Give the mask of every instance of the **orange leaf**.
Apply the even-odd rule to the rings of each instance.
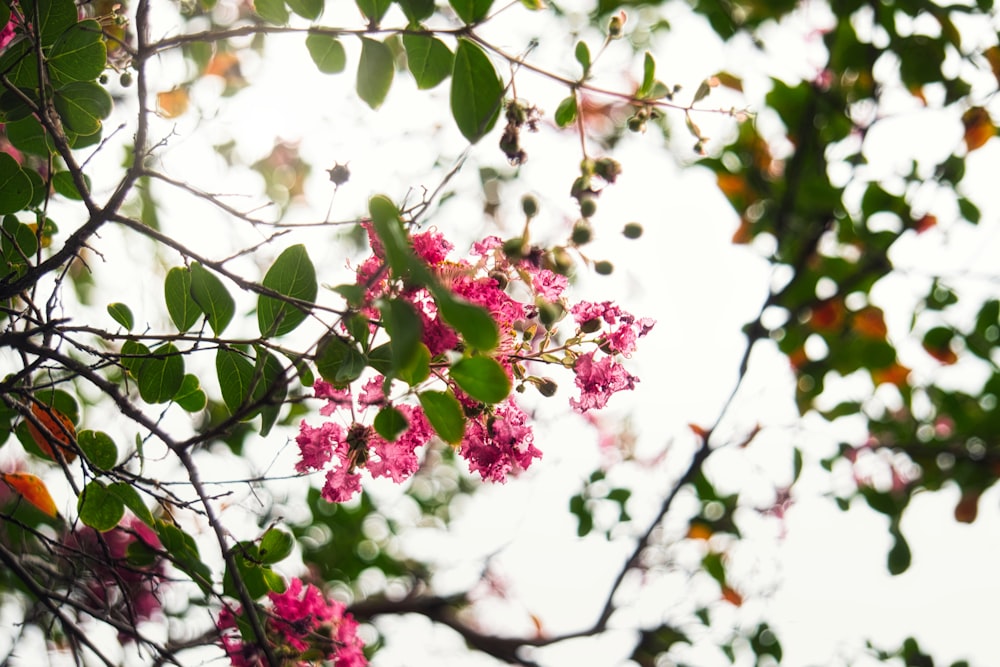
[[[1000,85],[1000,46],[994,45],[985,51],[984,55],[987,59],[990,65],[995,78]]]
[[[978,503],[981,495],[981,491],[965,491],[962,495],[954,510],[954,514],[956,521],[964,523],[973,523],[977,517],[978,513]]]
[[[968,151],[976,150],[986,144],[988,140],[994,136],[997,131],[987,110],[982,107],[974,107],[963,113],[962,120],[965,129],[964,138]]]
[[[692,522],[690,525],[687,538],[706,541],[713,535],[711,528],[706,524],[699,522]]]
[[[236,55],[231,52],[220,52],[213,57],[208,64],[205,70],[205,75],[213,75],[226,78],[233,73],[235,67],[238,71],[239,61]]]
[[[736,591],[728,586],[723,586],[722,591],[722,598],[726,601],[738,607],[742,605],[743,599],[741,595]]]
[[[921,234],[937,225],[938,220],[935,215],[926,214],[914,223],[914,229],[917,234]]]
[[[48,431],[48,435],[37,427],[31,420],[27,420],[27,429],[34,443],[53,461],[57,460],[52,448],[52,443],[60,447],[60,452],[67,463],[72,462],[76,457],[75,451],[68,445],[75,440],[76,433],[72,421],[53,407],[33,402],[30,409],[35,421],[43,426]]]
[[[892,365],[883,368],[871,370],[871,375],[874,383],[877,385],[885,383],[894,385],[900,387],[906,384],[910,371],[911,370],[895,361]]]
[[[58,510],[47,488],[40,478],[30,473],[1,473],[0,478],[21,495],[31,504],[44,513],[53,518],[58,515]]]
[[[189,96],[187,91],[182,88],[175,88],[169,91],[157,93],[157,105],[159,114],[166,118],[175,118],[184,114],[187,110],[189,106]]]
[[[879,308],[872,306],[861,309],[853,315],[852,327],[858,334],[862,336],[879,340],[885,340],[887,333],[887,328],[885,323],[883,311]]]
[[[925,341],[923,345],[926,352],[940,363],[946,365],[952,365],[958,361],[958,357],[955,351],[948,345],[935,347],[927,345]]]
[[[741,216],[740,222],[731,239],[732,244],[748,244],[753,238],[752,224],[745,216]]]
[[[699,425],[693,423],[689,423],[688,426],[691,431],[700,438],[704,439],[710,434],[709,430]]]
[[[822,302],[810,310],[808,322],[816,331],[839,331],[844,320],[845,310],[843,302],[838,299],[831,299]]]
[[[809,360],[804,347],[800,347],[788,354],[788,359],[792,368],[797,371],[803,368]]]

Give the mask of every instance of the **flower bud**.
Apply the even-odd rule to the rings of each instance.
[[[336,162],[333,167],[326,172],[328,172],[330,181],[334,183],[334,185],[338,187],[348,181],[350,177],[350,172],[347,164],[342,165]]]
[[[605,260],[601,260],[594,263],[594,271],[600,275],[609,275],[613,272],[614,268],[613,264],[609,261]]]
[[[527,194],[522,197],[521,202],[522,209],[524,213],[528,218],[532,218],[537,215],[539,207],[537,199],[533,195]]]
[[[596,212],[597,205],[595,198],[591,197],[584,197],[579,202],[581,215],[585,218],[591,218]]]
[[[546,397],[551,397],[556,393],[558,386],[556,382],[550,378],[546,377],[544,378],[540,378],[536,385],[539,392]]]
[[[607,157],[597,160],[595,167],[596,174],[609,183],[614,183],[622,171],[621,165],[615,160]]]
[[[580,331],[585,334],[594,333],[601,329],[601,318],[592,318],[580,324]]]
[[[133,81],[133,75],[129,72],[124,72],[120,75],[119,82],[122,87],[130,87]]]
[[[565,309],[558,303],[544,302],[539,305],[538,312],[541,323],[547,328],[549,328],[561,319],[565,313]]]
[[[583,245],[589,243],[592,238],[592,228],[589,222],[585,219],[581,219],[576,222],[572,230],[571,239],[575,245]]]
[[[622,38],[624,26],[627,19],[626,12],[622,11],[611,18],[608,28],[608,35],[610,39],[617,39]]]
[[[629,239],[637,239],[641,237],[644,231],[642,225],[636,222],[630,222],[625,225],[622,232],[625,237]]]
[[[510,261],[515,262],[523,258],[526,249],[523,237],[515,237],[505,241],[502,247],[504,253]]]
[[[546,257],[547,268],[561,275],[567,275],[573,267],[573,262],[572,258],[565,248],[561,247],[557,247],[552,249]]]
[[[489,277],[496,281],[498,288],[502,290],[506,288],[509,282],[507,275],[501,271],[495,270],[489,273]]]

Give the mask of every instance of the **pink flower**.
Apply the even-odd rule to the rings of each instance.
[[[635,350],[637,339],[647,335],[656,323],[650,318],[637,318],[609,301],[594,303],[583,301],[570,308],[575,320],[584,331],[593,332],[602,329],[606,330],[603,340],[609,352],[627,355]]]
[[[541,457],[541,452],[533,446],[533,432],[530,426],[526,426],[527,416],[516,404],[511,397],[477,418],[468,422],[459,454],[468,461],[471,470],[479,473],[483,479],[505,483],[508,473],[516,473],[528,468],[533,460]]]
[[[376,435],[371,440],[371,446],[378,458],[369,460],[367,466],[373,477],[388,477],[397,483],[403,482],[415,473],[420,463],[414,450],[429,441],[433,434],[431,427],[421,409],[406,405],[395,406],[406,418],[409,427],[395,441],[390,442]]]
[[[638,378],[628,373],[621,364],[614,362],[611,357],[604,357],[598,362],[594,361],[595,352],[591,352],[577,358],[573,369],[576,376],[575,382],[581,391],[580,400],[570,398],[570,405],[580,412],[603,408],[613,394],[623,390],[633,390]]]
[[[564,276],[544,268],[536,268],[525,263],[525,268],[532,280],[532,287],[536,295],[542,299],[549,302],[557,302],[568,285],[568,279]]]
[[[334,667],[363,667],[368,664],[363,654],[363,645],[357,634],[357,623],[340,602],[326,599],[316,587],[311,585],[303,586],[301,579],[293,578],[283,593],[272,592],[267,595],[272,608],[264,614],[266,641],[271,643],[273,653],[283,657],[282,664],[303,667],[316,664],[317,657],[330,661]],[[242,611],[237,610],[235,614],[227,608],[221,611],[217,623],[223,646],[232,664],[237,667],[259,667],[265,664],[264,652],[257,645],[244,643],[238,632],[236,618]]]
[[[296,439],[300,452],[300,459],[296,465],[296,470],[302,474],[310,470],[322,470],[330,460],[339,443],[344,441],[343,429],[337,424],[330,422],[324,422],[319,428],[313,428],[303,420],[300,424],[300,431]]]
[[[413,249],[418,256],[430,265],[434,266],[444,262],[448,254],[454,247],[451,243],[444,239],[443,235],[439,232],[432,230],[412,235]]]
[[[346,502],[361,490],[360,481],[360,475],[352,472],[343,466],[328,470],[325,484],[321,493],[322,497],[329,502],[334,503]]]

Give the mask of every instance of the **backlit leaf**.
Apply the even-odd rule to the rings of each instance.
[[[109,470],[117,463],[118,451],[114,442],[108,434],[102,431],[82,430],[77,437],[77,442],[86,459],[94,466],[101,470]]]
[[[179,350],[173,343],[166,343],[152,350],[147,358],[136,368],[138,388],[142,399],[148,403],[161,403],[170,401],[180,388],[184,377],[184,362]]]
[[[446,323],[458,332],[469,346],[477,350],[486,351],[494,349],[499,341],[499,334],[496,323],[487,311],[483,308],[456,297],[446,289],[435,286],[431,288],[437,303],[439,312]]]
[[[435,4],[434,0],[397,0],[411,24],[416,24],[425,19],[433,15],[435,8]]]
[[[235,302],[219,278],[198,263],[194,261],[191,266],[191,295],[196,303],[205,314],[209,324],[213,331],[218,337],[222,333],[231,321],[235,313]]]
[[[101,532],[106,532],[116,527],[124,515],[125,505],[116,494],[109,492],[108,487],[98,480],[92,480],[83,490],[78,499],[78,510],[80,521],[86,525]]]
[[[495,359],[488,357],[469,357],[460,360],[450,368],[449,375],[461,388],[473,398],[484,403],[493,404],[502,401],[511,393],[511,382],[503,368]]]
[[[290,9],[300,16],[313,21],[319,18],[324,8],[324,4],[323,0],[287,0],[287,4]]]
[[[290,247],[283,251],[268,270],[262,282],[263,286],[297,301],[313,302],[317,295],[318,287],[315,270],[304,245],[299,244]],[[259,330],[263,336],[279,336],[287,334],[304,321],[307,311],[301,306],[276,298],[263,295],[259,297],[257,310]]]
[[[87,20],[78,22],[62,33],[52,46],[47,59],[50,77],[53,83],[58,85],[75,81],[93,81],[102,73],[106,65],[107,54],[100,24],[95,20]]]
[[[183,409],[188,412],[196,412],[205,408],[207,404],[207,397],[205,393],[201,388],[199,378],[192,374],[186,374],[177,393],[174,395],[173,400]]]
[[[449,0],[449,3],[452,7],[457,15],[467,24],[474,24],[482,20],[487,16],[492,5],[493,0]]]
[[[450,103],[452,114],[463,136],[471,143],[476,143],[494,126],[501,110],[504,88],[487,54],[478,45],[461,38],[455,55],[450,96]]]
[[[47,488],[43,481],[35,475],[28,473],[2,473],[0,478],[21,495],[25,500],[44,513],[53,518],[58,515],[58,509]]]
[[[105,88],[92,81],[76,81],[65,85],[55,91],[54,98],[55,107],[66,129],[80,135],[93,135],[100,131],[102,119],[107,118],[112,109],[112,98]]]
[[[14,213],[21,210],[28,205],[31,200],[33,192],[33,187],[29,178],[18,163],[8,154],[0,151],[0,214]]]
[[[395,65],[392,52],[387,45],[381,42],[367,38],[361,38],[362,44],[362,49],[358,67],[356,89],[359,97],[373,109],[378,109],[384,101],[391,86],[395,70]]]
[[[26,420],[27,431],[36,447],[51,460],[57,460],[52,447],[58,447],[63,458],[68,462],[75,460],[76,454],[70,443],[75,442],[76,432],[72,419],[57,408],[38,399],[31,402],[30,410],[33,420]],[[36,421],[40,426],[36,426]]]
[[[465,426],[465,416],[460,403],[451,392],[427,391],[419,394],[418,398],[426,417],[436,433],[446,442],[457,445],[463,438]]]
[[[391,0],[356,0],[356,4],[364,16],[373,24],[378,25],[391,4]]]
[[[373,422],[373,426],[378,434],[387,441],[394,441],[408,428],[409,424],[405,417],[399,410],[392,406],[384,406],[377,414]]]
[[[305,42],[310,55],[320,72],[328,74],[335,74],[344,71],[346,64],[346,54],[343,46],[337,38],[330,35],[311,33],[306,38]]]
[[[406,34],[402,38],[407,57],[407,65],[416,82],[419,89],[430,89],[435,87],[450,75],[453,68],[454,56],[445,44],[440,40],[429,35]]]
[[[291,554],[294,546],[294,538],[288,532],[275,528],[269,528],[262,537],[259,547],[259,556],[262,563],[269,564],[273,564],[285,559]]]
[[[253,5],[256,12],[264,21],[278,25],[283,25],[287,23],[290,17],[289,11],[285,4],[284,0],[254,0]]]
[[[112,318],[119,324],[129,331],[134,327],[134,317],[129,307],[124,303],[112,303],[107,306],[107,311]]]
[[[556,124],[560,127],[565,127],[570,125],[575,122],[577,115],[577,102],[575,94],[567,97],[561,101],[556,110],[554,117]]]
[[[217,353],[216,360],[216,368],[220,389],[225,403],[231,414],[235,414],[242,410],[251,397],[253,388],[256,381],[254,364],[249,361],[246,356],[232,349],[220,348]],[[248,413],[240,416],[244,419],[248,419],[253,415]]]
[[[192,271],[186,267],[174,267],[168,271],[164,284],[164,297],[168,312],[177,329],[182,333],[188,331],[198,320],[203,313],[192,295]]]

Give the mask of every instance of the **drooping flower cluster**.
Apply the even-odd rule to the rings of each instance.
[[[430,353],[430,376],[395,397],[383,393],[397,388],[380,375],[369,379],[355,396],[349,385],[338,387],[322,380],[314,384],[315,397],[327,400],[319,414],[338,418],[314,427],[303,420],[297,440],[300,452],[299,472],[327,471],[322,496],[333,503],[347,500],[360,490],[359,468],[367,468],[372,475],[404,482],[418,467],[416,449],[430,440],[435,431],[421,408],[405,403],[426,388],[443,388],[460,404],[465,426],[456,450],[483,479],[498,482],[529,467],[540,456],[527,415],[512,395],[489,405],[469,396],[449,374],[450,364],[468,354],[464,341],[442,316],[432,288],[420,282],[400,280],[388,267],[384,245],[371,226],[367,226],[372,254],[357,267],[357,285],[362,289],[361,309],[370,322],[381,322],[384,299],[402,300],[411,305],[420,322],[420,339]],[[633,389],[637,380],[615,358],[630,355],[655,323],[647,318],[636,318],[610,302],[568,304],[564,294],[568,284],[566,277],[547,268],[532,252],[509,258],[501,239],[492,235],[473,245],[468,260],[448,260],[453,247],[439,231],[431,230],[411,235],[411,251],[428,266],[436,282],[456,296],[485,310],[496,324],[500,339],[495,349],[488,352],[507,376],[506,385],[521,391],[533,384],[544,396],[552,396],[557,387],[553,379],[531,375],[531,370],[544,363],[572,369],[580,395],[569,402],[579,412],[603,408],[614,393]],[[385,440],[363,417],[370,406],[393,406],[408,424],[395,441]],[[556,326],[566,313],[571,313],[576,325],[564,339]],[[368,332],[378,335],[374,325]]]
[[[266,635],[272,651],[282,665],[301,667],[328,663],[335,667],[363,667],[368,664],[363,652],[363,644],[357,633],[358,624],[341,603],[326,599],[314,585],[304,585],[299,578],[293,578],[283,593],[268,593],[270,609],[261,610]],[[225,607],[220,614],[217,626],[220,631],[223,646],[233,667],[260,667],[267,664],[266,656],[256,643],[245,643],[238,630],[237,619],[241,614],[240,610],[233,612]]]
[[[142,621],[151,619],[160,612],[162,605],[159,589],[165,580],[164,559],[160,556],[162,544],[152,529],[136,517],[129,515],[120,525],[107,532],[100,533],[92,528],[83,527],[69,534],[65,540],[66,558],[72,565],[74,578],[86,587],[91,602],[99,602],[116,619],[133,626]],[[133,641],[134,637],[126,632],[119,632],[120,642]]]

